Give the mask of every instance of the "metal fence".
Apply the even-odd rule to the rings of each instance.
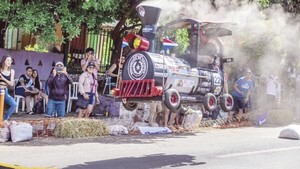
[[[80,65],[80,61],[84,56],[84,52],[86,48],[90,47],[94,48],[96,56],[100,61],[100,72],[104,72],[109,66],[111,61],[112,53],[113,42],[111,38],[111,32],[113,28],[112,27],[108,27],[97,32],[88,31],[85,26],[82,26],[80,35],[70,41],[68,48],[62,50],[68,50],[68,56],[67,61],[68,67],[70,71],[75,73],[81,71]],[[32,36],[24,36],[21,29],[7,29],[5,32],[4,44],[4,48],[7,49],[19,50],[24,49],[25,46],[31,44]]]
[[[86,48],[91,47],[95,50],[95,54],[96,56],[100,61],[100,72],[105,72],[105,71],[108,67],[110,65],[112,52],[113,42],[111,38],[111,29],[106,29],[102,30],[97,33],[93,32],[90,32],[86,31],[83,27],[81,34],[70,42],[70,46],[68,62],[70,63],[69,67],[74,70],[81,70],[80,67],[80,60],[85,57],[84,56],[84,52]]]

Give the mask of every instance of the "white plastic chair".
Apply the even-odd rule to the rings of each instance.
[[[116,83],[112,82],[111,81],[111,77],[107,74],[107,70],[105,73],[105,83],[103,91],[103,95],[105,93],[107,85],[109,89],[109,93],[111,91],[111,87],[114,86],[116,86]]]
[[[73,84],[69,84],[69,88],[68,101],[67,108],[67,112],[68,114],[71,110],[72,106],[72,102],[73,100],[77,100],[78,98],[78,82],[73,82]]]
[[[17,95],[15,94],[14,98],[16,102],[17,106],[16,111],[15,109],[15,113],[18,113],[18,109],[20,101],[22,101],[22,106],[21,111],[23,111],[24,113],[25,109],[25,97],[20,95]],[[31,111],[34,106],[34,100],[32,97],[30,100],[30,109]],[[19,79],[15,79],[14,81],[14,85],[15,87]]]
[[[17,106],[16,111],[15,109],[15,113],[18,113],[18,107],[21,100],[22,102],[22,109],[20,110],[24,111],[25,109],[25,98],[23,96],[19,95],[17,95],[15,94],[14,98],[16,102]],[[14,85],[15,87],[18,81],[18,79],[15,79],[14,81]]]

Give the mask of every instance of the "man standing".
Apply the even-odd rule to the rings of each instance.
[[[95,66],[94,71],[94,73],[93,71],[95,77],[97,78],[97,72],[98,72],[100,68],[100,64],[99,60],[95,57],[94,50],[93,48],[87,48],[85,52],[85,58],[81,59],[81,67],[84,72],[85,72],[88,66],[89,62],[93,62]]]
[[[60,117],[64,117],[65,111],[65,103],[68,85],[73,83],[73,82],[72,78],[67,74],[66,68],[62,62],[57,62],[53,71],[50,75],[47,81],[49,88],[49,98],[47,106],[46,114],[44,114],[48,117],[52,117],[56,109],[57,112],[57,116]]]
[[[246,75],[237,80],[233,87],[233,91],[232,94],[234,101],[235,110],[238,111],[238,115],[237,118],[240,123],[242,115],[244,109],[245,109],[250,97],[250,93],[253,88],[253,80],[252,82],[251,77],[252,73],[251,70],[247,70],[246,73]]]

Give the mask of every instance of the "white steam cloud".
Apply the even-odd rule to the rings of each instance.
[[[250,3],[246,1],[239,2],[238,0],[216,0],[216,8],[212,6],[210,0],[150,0],[143,3],[146,4],[162,8],[160,23],[163,23],[163,20],[171,16],[175,18],[181,15],[184,17],[197,19],[201,21],[224,22],[232,22],[237,23],[237,27],[233,31],[234,35],[232,40],[229,44],[225,39],[225,47],[227,55],[234,56],[242,65],[249,61],[254,64],[253,71],[260,74],[266,73],[270,69],[274,69],[279,68],[283,55],[297,59],[300,47],[300,21],[299,16],[292,16],[291,14],[284,12],[281,6],[277,5],[267,9],[268,10],[261,10],[257,2]],[[264,65],[261,66],[256,66],[258,61]],[[257,49],[255,52],[255,44]],[[248,50],[247,47],[251,47]]]
[[[252,2],[236,0],[215,0],[216,8],[212,6],[210,0],[149,0],[145,2],[148,5],[153,5],[162,8],[160,23],[164,23],[164,19],[172,17],[175,18],[180,16],[188,18],[193,18],[200,21],[225,22],[233,22],[237,24],[236,28],[233,29],[233,36],[223,39],[225,52],[225,56],[230,57],[235,57],[235,66],[249,66],[256,75],[268,76],[269,73],[276,73],[280,77],[285,70],[286,64],[291,63],[298,66],[300,43],[300,16],[285,12],[280,5],[273,5],[272,7],[262,10],[257,2]]]

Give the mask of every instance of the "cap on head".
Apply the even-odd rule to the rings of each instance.
[[[246,69],[246,74],[252,74],[252,72],[249,68],[247,71]]]
[[[55,66],[61,65],[64,66],[64,64],[63,63],[59,61],[60,62],[56,62]]]
[[[89,62],[88,64],[88,68],[90,66],[94,66],[95,68],[95,63],[93,62]]]
[[[88,48],[86,48],[85,53],[92,52],[94,52],[94,49],[90,47]]]

